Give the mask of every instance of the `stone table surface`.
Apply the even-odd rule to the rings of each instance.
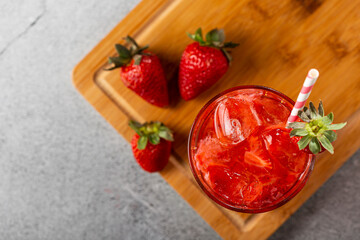
[[[7,1],[1,0],[0,5],[0,194],[0,239],[12,240],[75,239],[221,239],[158,174],[146,174],[135,163],[128,144],[77,92],[72,85],[71,70],[139,1],[83,0],[70,1],[24,0]],[[297,212],[273,235],[272,239],[356,239],[360,234],[360,152],[358,152]]]

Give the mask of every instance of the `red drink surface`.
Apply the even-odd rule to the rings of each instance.
[[[284,201],[298,192],[304,184],[312,167],[312,156],[300,151],[296,142],[291,140],[289,134],[290,130],[285,128],[286,122],[292,108],[292,103],[275,91],[262,88],[257,89],[245,88],[226,93],[209,104],[200,114],[193,127],[191,138],[196,140],[191,142],[191,159],[192,170],[208,193],[214,198],[228,206],[250,212],[260,212],[272,209],[277,204]]]

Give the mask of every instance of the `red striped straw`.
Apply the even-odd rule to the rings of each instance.
[[[297,115],[298,115],[299,110],[303,109],[304,106],[318,77],[319,77],[319,71],[315,69],[311,69],[308,73],[301,90],[299,94],[296,102],[292,110],[287,122],[288,124],[296,121],[298,117]]]

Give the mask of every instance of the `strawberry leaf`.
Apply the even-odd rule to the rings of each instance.
[[[119,56],[126,59],[130,59],[131,57],[130,51],[127,48],[120,44],[115,44],[115,48]]]
[[[142,57],[142,55],[138,54],[133,57],[134,61],[134,65],[140,65]]]
[[[325,135],[321,135],[323,136],[319,136],[318,139],[323,147],[327,150],[332,154],[334,153],[334,149],[331,143],[327,138]]]
[[[234,48],[240,44],[229,42],[223,42],[225,41],[225,37],[224,30],[222,29],[218,29],[216,28],[208,32],[205,37],[205,40],[203,39],[202,32],[201,28],[198,28],[195,33],[196,34],[191,34],[187,33],[188,36],[193,40],[199,42],[200,46],[207,46],[219,49],[223,52],[224,55],[227,59],[229,63],[233,60],[232,59],[229,52],[226,51],[225,48]]]
[[[141,136],[138,141],[137,143],[137,147],[140,151],[141,150],[145,149],[147,144],[148,138],[147,136]]]
[[[306,124],[307,123],[301,122],[292,122],[294,123],[289,123],[289,127],[295,129],[305,128]]]
[[[312,138],[312,137],[308,135],[303,137],[302,137],[298,143],[299,149],[301,150],[303,149],[308,145]]]
[[[131,63],[132,59],[134,59],[134,64],[136,65],[140,64],[142,54],[143,55],[151,55],[151,53],[149,52],[145,52],[143,51],[149,47],[148,45],[147,45],[143,47],[139,47],[139,46],[134,39],[129,36],[128,36],[124,39],[131,45],[129,49],[124,46],[120,44],[115,44],[115,48],[117,53],[118,53],[118,56],[114,57],[109,57],[109,63],[115,65],[108,68],[104,68],[104,70],[111,70],[125,66]]]
[[[318,108],[319,115],[322,117],[324,117],[324,110],[322,101],[320,100]]]
[[[320,144],[317,138],[312,138],[309,144],[309,150],[314,154],[316,154],[320,152],[321,148]]]
[[[225,39],[225,37],[224,30],[222,29],[218,30],[217,27],[206,34],[206,41],[209,43],[211,43],[216,46],[221,47]]]
[[[152,122],[147,122],[143,124],[141,124],[135,121],[131,120],[130,119],[129,124],[129,125],[140,137],[137,144],[137,148],[141,150],[141,149],[145,149],[148,140],[151,144],[156,145],[160,143],[160,138],[162,138],[168,141],[174,141],[172,133],[170,129],[168,128],[162,123],[158,121]]]
[[[129,124],[129,125],[138,135],[142,136],[143,134],[140,130],[140,129],[142,126],[141,124],[135,121],[131,120],[130,120],[128,124]]]
[[[218,29],[220,30],[216,29],[217,31],[217,39],[219,43],[220,41],[221,45],[225,40],[225,36],[224,29]]]
[[[228,52],[224,49],[222,48],[221,50],[223,54],[224,54],[230,64],[231,60],[232,62],[232,56],[228,53],[230,52]]]
[[[129,64],[130,59],[126,59],[121,57],[110,57],[109,56],[108,61],[110,64],[114,64],[114,66],[112,67],[106,68],[103,70],[112,70],[116,68],[118,68],[127,64],[128,62]]]
[[[311,117],[312,119],[317,117],[318,116],[317,109],[316,109],[314,104],[311,102],[310,101],[309,105],[311,112]]]
[[[159,135],[158,133],[159,137],[160,137],[166,140],[170,141],[174,141],[173,136],[169,128],[165,127],[166,126],[161,126],[159,129]]]
[[[290,133],[290,137],[299,136],[304,136],[308,135],[308,134],[307,130],[303,129],[299,129],[301,128],[297,129],[293,129]]]
[[[108,60],[108,61],[110,64],[114,64],[113,67],[104,68],[104,70],[109,71],[115,69],[119,67],[121,67],[121,63],[119,59],[118,61],[118,58],[113,57],[109,57]]]
[[[174,141],[172,134],[171,134],[167,132],[159,132],[159,137],[160,137],[166,140],[170,141]]]
[[[191,34],[187,32],[188,33],[186,33],[189,38],[193,40],[195,40],[195,35]]]
[[[329,125],[333,122],[334,116],[334,115],[331,111],[331,113],[324,117],[323,117],[322,121],[323,119],[324,124]]]
[[[110,64],[114,64],[116,66],[121,66],[122,62],[121,61],[118,57],[110,57],[109,56],[108,61]]]
[[[205,40],[204,42],[202,34],[202,29],[200,28],[198,28],[195,33],[194,40],[198,42],[202,45],[205,44]]]
[[[348,122],[343,122],[345,123],[333,124],[329,126],[328,125],[328,130],[339,130],[343,128],[347,123]]]
[[[337,134],[335,132],[331,130],[328,130],[323,133],[323,134],[330,142],[334,142],[337,138]]]
[[[298,112],[298,116],[301,120],[305,122],[309,122],[310,120],[310,119],[304,111],[300,110]]]
[[[310,120],[311,118],[311,110],[305,106],[303,109],[303,111],[307,116]]]
[[[135,40],[130,36],[128,34],[128,36],[124,38],[128,43],[132,45],[136,48],[139,48],[139,46]]]
[[[149,135],[149,139],[150,143],[153,143],[151,144],[156,145],[160,143],[160,138],[158,134],[153,134],[155,133]]]
[[[149,45],[144,45],[146,46],[137,49],[135,53],[136,54],[142,53],[143,51],[149,48]],[[152,54],[146,53],[141,54],[144,55],[150,55]]]
[[[200,28],[198,28],[195,33],[195,35],[201,38],[202,40],[203,38],[202,33],[202,29]]]
[[[227,48],[234,48],[240,45],[238,43],[228,42],[227,42],[223,44],[225,45],[222,47]]]
[[[198,28],[195,33],[196,34],[192,34],[188,33],[186,34],[193,40],[199,42],[201,46],[205,45],[206,42],[203,39],[202,33],[202,29],[200,28]]]

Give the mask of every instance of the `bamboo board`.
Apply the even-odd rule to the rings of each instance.
[[[84,97],[126,140],[130,141],[133,133],[127,125],[129,118],[140,121],[160,120],[174,130],[176,138],[170,162],[160,174],[199,214],[223,239],[266,239],[324,183],[360,146],[360,109],[360,46],[359,42],[360,22],[360,2],[348,0],[339,1],[331,0],[324,1],[292,0],[214,0],[210,1],[206,0],[144,0],[107,35],[73,70],[73,81],[75,86]],[[231,87],[241,85],[265,85],[280,91],[295,100],[307,72],[312,66],[320,70],[320,77],[309,99],[317,103],[320,98],[324,101],[326,111],[335,111],[336,122],[348,121],[348,126],[340,132],[335,145],[335,155],[324,153],[318,157],[313,173],[304,189],[291,201],[279,209],[267,213],[252,215],[233,212],[216,205],[203,194],[192,177],[187,161],[187,137],[192,123],[198,111],[212,97],[222,91]],[[176,90],[177,66],[185,46],[191,42],[184,32],[194,32],[200,25],[205,32],[215,27],[224,28],[228,40],[241,43],[232,53],[234,60],[227,73],[217,84],[194,100],[187,102],[180,99]],[[116,55],[113,46],[128,34],[134,37],[141,45],[150,44],[150,49],[160,57],[170,83],[172,103],[170,108],[162,109],[150,105],[125,87],[120,80],[118,71],[106,72],[101,69],[106,65],[108,56]]]

